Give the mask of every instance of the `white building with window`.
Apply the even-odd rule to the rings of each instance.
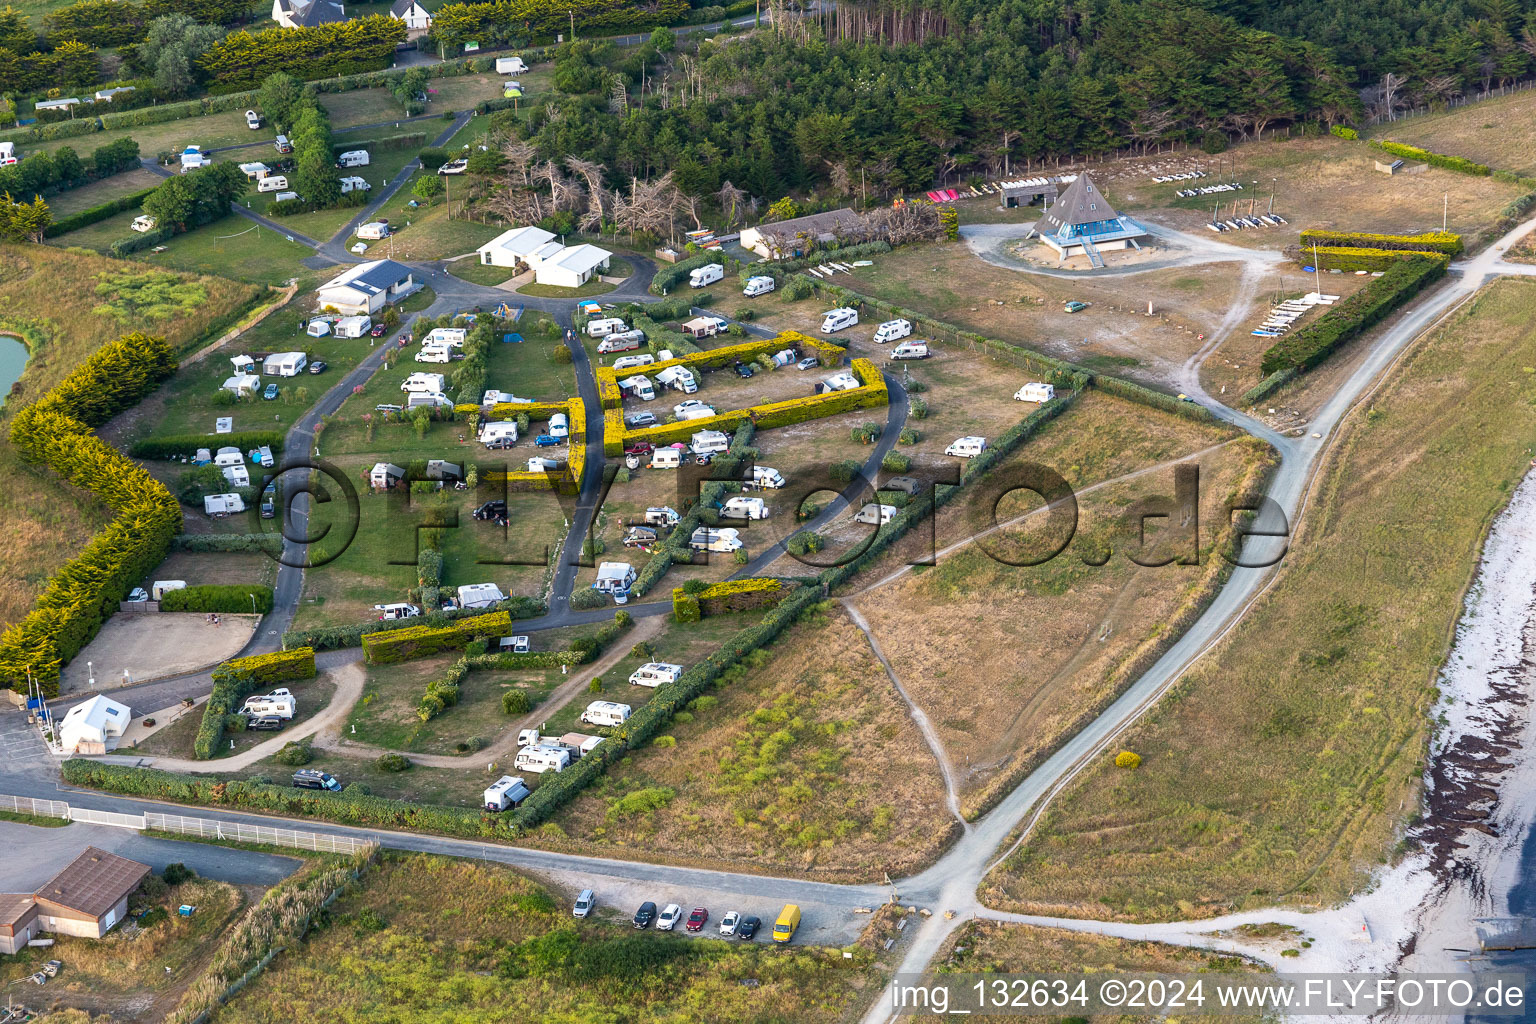
[[[65,753],[82,754],[102,754],[115,747],[131,719],[131,709],[125,705],[99,695],[70,709],[59,725],[59,740]]]

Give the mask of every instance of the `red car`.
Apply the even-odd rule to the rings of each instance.
[[[375,338],[383,337],[387,332],[387,328],[385,324],[381,323],[375,323],[370,330],[370,335]]]
[[[631,455],[642,456],[650,454],[654,450],[654,446],[651,442],[645,441],[638,441],[627,444],[623,449],[625,455]]]
[[[706,908],[700,907],[696,907],[692,911],[687,919],[685,926],[687,931],[692,932],[700,932],[708,919],[708,912]]]

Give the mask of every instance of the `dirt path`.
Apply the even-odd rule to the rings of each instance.
[[[334,734],[339,733],[340,724],[361,696],[366,676],[360,663],[347,663],[326,673],[333,677],[337,687],[332,699],[325,709],[313,718],[235,755],[210,761],[158,757],[145,760],[150,767],[166,771],[205,772],[215,767],[221,771],[241,770],[275,753],[286,744],[312,736],[317,736],[317,745],[326,746],[325,738],[318,735],[324,730]]]
[[[516,752],[518,731],[536,727],[553,713],[585,692],[590,681],[627,657],[632,646],[659,633],[665,621],[660,615],[636,620],[634,627],[602,657],[574,673],[529,714],[505,726],[496,740],[481,750],[460,755],[439,755],[390,750],[372,745],[358,743],[342,738],[339,729],[316,737],[315,746],[350,755],[374,756],[392,752],[404,754],[415,764],[429,767],[458,768],[498,759]],[[348,710],[360,695],[360,688],[348,702]]]

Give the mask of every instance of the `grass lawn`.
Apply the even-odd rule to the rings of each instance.
[[[411,191],[415,181],[424,173],[420,171],[377,212],[377,219],[388,219],[395,236],[386,244],[395,259],[413,261],[440,259],[472,252],[480,245],[502,233],[506,227],[499,224],[483,224],[470,220],[453,219],[449,217],[450,206],[442,194],[430,200],[419,199]],[[458,199],[454,199],[452,209],[457,212],[461,204]],[[454,185],[449,184],[450,191],[456,192]]]
[[[524,285],[517,289],[517,293],[537,297],[560,298],[580,298],[601,295],[614,290],[617,286],[600,280],[595,277],[580,286],[573,288],[533,283]]]
[[[50,246],[0,245],[0,311],[0,325],[33,331],[40,340],[0,416],[1,439],[11,414],[61,380],[104,343],[134,329],[165,336],[182,356],[199,343],[210,324],[219,323],[257,299],[261,291],[253,286],[217,277],[182,277],[204,289],[205,300],[192,311],[161,320],[131,314],[124,320],[92,312],[103,299],[95,293],[101,275],[141,271],[141,266]],[[62,561],[74,556],[111,516],[107,508],[91,495],[64,484],[52,471],[21,462],[7,440],[0,439],[0,519],[6,524],[7,540],[0,548],[0,626],[19,620]]]
[[[396,751],[441,754],[467,753],[495,739],[500,732],[521,717],[504,714],[501,706],[502,694],[517,688],[529,694],[535,705],[564,679],[558,669],[471,672],[462,683],[459,703],[428,722],[421,722],[415,711],[429,681],[442,676],[458,655],[396,665],[369,666],[365,693],[349,718],[344,733],[348,739]]]
[[[1060,797],[1031,837],[982,890],[991,904],[1100,918],[1185,919],[1259,905],[1324,906],[1349,898],[1391,856],[1404,819],[1416,813],[1439,668],[1446,654],[1486,528],[1532,460],[1536,423],[1536,378],[1522,369],[1536,363],[1536,284],[1507,278],[1489,286],[1413,350],[1368,408],[1358,409],[1344,422],[1278,580],[1214,650],[1193,666],[1174,692],[1118,741],[1144,758],[1136,772],[1115,769],[1108,756],[1092,766]],[[1433,545],[1411,524],[1436,523]]]
[[[132,255],[133,261],[195,273],[218,274],[238,280],[277,285],[309,273],[300,261],[314,254],[307,246],[291,241],[232,212],[216,221],[173,238],[167,242],[166,252],[156,253],[145,250]],[[51,245],[62,247],[76,246],[103,252],[114,242],[132,235],[129,225],[138,214],[130,209],[95,224],[50,240]]]
[[[910,871],[930,858],[951,836],[939,770],[865,638],[840,609],[813,614],[768,649],[748,656],[746,669],[729,672],[717,692],[700,698],[677,717],[669,733],[629,757],[557,815],[556,822],[583,848],[614,856],[617,848],[672,848],[709,862],[748,863],[778,871],[810,872],[821,878],[866,879]],[[673,626],[657,645],[659,659],[662,646],[697,626]],[[640,689],[621,685],[613,699],[632,703],[623,691]],[[708,617],[699,626],[719,626]]]
[[[1452,110],[1406,118],[1376,127],[1369,132],[1371,138],[1406,143],[1435,152],[1464,157],[1499,170],[1509,170],[1526,176],[1536,170],[1536,157],[1533,153],[1536,135],[1531,119],[1536,116],[1536,95],[1525,90],[1508,96],[1496,97]]]
[[[511,268],[485,265],[478,263],[474,256],[448,264],[449,273],[463,280],[490,287],[494,287],[510,279],[514,273]]]
[[[331,924],[308,936],[302,950],[287,951],[217,1013],[221,1024],[320,1019],[351,1022],[378,1016],[382,1006],[419,1024],[442,1024],[462,1020],[686,1020],[700,1024],[737,1024],[741,1021],[835,1021],[856,1010],[878,986],[871,952],[858,948],[848,960],[817,949],[634,932],[627,920],[605,910],[583,921],[573,920],[564,895],[555,896],[508,868],[465,860],[388,854],[330,909]],[[553,967],[537,966],[552,949],[572,949]]]
[[[136,168],[49,197],[46,201],[56,220],[137,192],[157,186],[163,179],[149,171]]]

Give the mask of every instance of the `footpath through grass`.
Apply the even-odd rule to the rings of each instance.
[[[1106,755],[1065,792],[1024,845],[982,889],[990,904],[1066,915],[1143,920],[1200,917],[1261,905],[1320,906],[1344,900],[1390,857],[1400,826],[1417,808],[1438,670],[1445,658],[1485,531],[1536,453],[1536,283],[1505,279],[1484,290],[1407,358],[1368,407],[1347,418],[1279,578],[1236,629],[1119,742],[1144,759],[1137,770],[1120,769]]]

